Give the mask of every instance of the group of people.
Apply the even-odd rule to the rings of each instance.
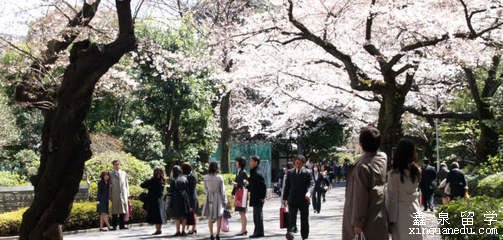
[[[363,153],[354,165],[348,165],[342,232],[342,240],[352,240],[360,237],[371,240],[387,239],[390,232],[393,240],[408,239],[422,239],[421,235],[409,235],[409,228],[418,227],[413,223],[415,214],[420,211],[419,201],[421,194],[425,211],[434,209],[433,194],[438,184],[442,191],[442,197],[448,200],[465,196],[466,192],[466,180],[457,163],[453,162],[450,172],[444,163],[438,173],[426,160],[422,170],[418,164],[416,147],[412,141],[405,138],[400,140],[388,171],[387,155],[379,150],[381,142],[381,134],[378,129],[370,126],[361,129],[359,140]],[[140,185],[149,191],[140,197],[147,212],[147,222],[156,226],[155,235],[161,234],[161,226],[169,216],[176,221],[176,232],[174,236],[183,236],[196,233],[196,214],[198,207],[196,188],[197,180],[190,164],[186,162],[180,166],[173,166],[167,195],[164,195],[164,187],[167,183],[163,170],[159,168],[155,169],[152,177]],[[321,211],[321,203],[332,182],[325,164],[315,163],[306,168],[306,157],[299,155],[286,165],[284,176],[280,180],[282,186],[281,193],[281,206],[289,210],[285,223],[287,231],[286,238],[293,239],[297,229],[297,214],[300,213],[300,230],[302,239],[307,239],[309,235],[309,207],[312,202],[315,214]],[[232,192],[235,202],[235,211],[239,213],[241,222],[241,230],[237,235],[244,236],[248,234],[246,213],[248,206],[253,208],[254,231],[250,238],[264,237],[263,208],[266,198],[266,189],[265,176],[259,171],[260,157],[253,156],[249,158],[250,175],[246,172],[247,159],[241,156],[234,161],[237,169]],[[102,231],[115,230],[118,223],[121,229],[127,229],[124,223],[128,212],[128,189],[127,174],[120,169],[120,162],[116,160],[113,164],[113,172],[102,172],[98,195],[98,210],[101,214],[100,219],[100,227]],[[207,218],[211,240],[220,238],[223,217],[228,201],[225,191],[224,178],[219,173],[218,163],[210,162],[208,168],[208,172],[204,177],[204,188],[206,192],[206,199],[203,206],[202,215]],[[108,222],[108,197],[112,202],[112,228]]]
[[[435,188],[432,182],[437,179],[437,174],[432,166],[426,160],[424,169],[419,168],[416,147],[412,141],[405,138],[400,140],[396,148],[390,171],[387,171],[387,158],[386,154],[378,150],[381,142],[381,135],[378,129],[368,126],[361,130],[359,140],[363,153],[349,173],[346,189],[346,199],[344,208],[343,227],[343,240],[350,240],[361,237],[372,240],[378,240],[387,239],[390,232],[393,240],[399,240],[403,239],[412,240],[422,239],[422,235],[409,234],[409,228],[416,227],[422,228],[414,223],[414,216],[420,211],[419,198],[421,189],[424,205],[424,210],[433,209],[432,195]],[[453,163],[450,173],[442,173],[448,186],[450,186],[450,191],[446,191],[444,196],[450,199],[464,197],[466,190],[466,183],[464,176],[457,163]]]

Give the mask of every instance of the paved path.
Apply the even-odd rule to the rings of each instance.
[[[341,239],[342,219],[344,200],[344,186],[340,184],[331,189],[327,194],[325,203],[322,203],[322,209],[320,214],[315,214],[310,209],[310,234],[309,239],[316,239],[337,240]],[[175,232],[174,224],[170,223],[163,226],[163,234],[159,236],[152,236],[151,233],[155,231],[153,226],[135,227],[129,230],[110,232],[91,232],[66,235],[64,239],[79,240],[102,240],[127,239],[208,239],[209,233],[207,225],[207,221],[200,221],[198,228],[198,236],[180,237],[175,238],[170,236]],[[285,229],[279,229],[279,214],[280,200],[277,196],[268,199],[264,207],[264,219],[265,233],[266,237],[261,239],[285,239]],[[248,239],[248,237],[240,237],[234,236],[240,229],[239,215],[233,215],[230,221],[230,232],[221,234],[221,239]],[[252,212],[250,208],[247,214],[248,218],[248,231],[253,233],[253,227]],[[300,233],[298,233],[295,238],[300,240]],[[426,240],[440,239],[430,237]],[[300,218],[298,218],[298,224],[300,227]]]

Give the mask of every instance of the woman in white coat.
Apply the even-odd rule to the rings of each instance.
[[[415,145],[409,139],[401,139],[398,145],[392,168],[393,168],[388,174],[388,180],[386,202],[391,232],[393,240],[423,240],[422,235],[416,235],[410,234],[409,228],[419,228],[422,233],[421,226],[414,224],[415,214],[421,212],[418,200],[419,195],[418,188],[418,183],[421,177],[421,171],[417,163],[417,154]]]

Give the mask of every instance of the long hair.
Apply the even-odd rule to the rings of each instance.
[[[157,167],[158,168],[155,168],[153,172],[153,176],[152,178],[153,180],[157,180],[161,182],[163,184],[164,184],[166,180],[164,172],[161,168]]]
[[[395,157],[393,163],[393,170],[400,172],[400,176],[401,182],[404,182],[404,178],[405,170],[409,170],[410,174],[411,181],[414,182],[419,181],[421,175],[421,171],[417,163],[417,155],[416,148],[413,142],[406,138],[402,138],[399,142],[397,148]]]
[[[110,182],[110,176],[109,171],[103,171],[100,176],[101,181],[108,183]],[[106,176],[107,174],[109,177],[108,181],[105,181],[104,177]]]

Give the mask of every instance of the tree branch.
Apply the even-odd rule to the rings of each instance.
[[[410,106],[406,106],[405,105],[404,110],[412,114],[423,117],[428,118],[450,119],[465,119],[463,120],[475,119],[479,116],[477,111],[469,112],[452,112],[432,113],[426,113]]]

